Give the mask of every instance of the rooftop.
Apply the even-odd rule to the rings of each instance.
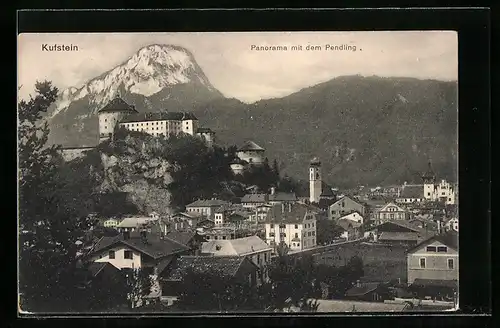
[[[418,241],[419,238],[418,233],[414,232],[382,232],[379,237],[378,239],[382,241],[382,240],[401,241]]]
[[[124,239],[123,233],[113,237],[102,237],[95,245],[92,253],[96,253],[120,244],[125,245],[132,248],[153,258],[158,258],[188,250],[190,248],[172,239],[166,237],[162,239],[155,235],[148,233],[146,242],[140,237],[139,233],[130,232],[130,238]]]
[[[423,185],[407,185],[402,188],[399,198],[423,198],[424,196],[424,190]]]
[[[213,240],[202,244],[202,253],[209,253],[213,254],[217,256],[240,256],[251,253],[268,250],[272,250],[271,249],[268,244],[267,244],[261,239],[257,236],[252,236],[248,237],[240,238],[229,240]]]
[[[297,201],[297,198],[295,193],[279,192],[274,193],[276,194],[270,194],[269,197],[269,201],[293,201],[291,202]]]
[[[288,205],[285,209],[285,211],[282,211],[282,205],[275,205],[268,211],[266,221],[270,223],[285,223],[294,224],[302,223],[307,213],[313,214],[314,218],[314,212],[309,209],[309,207],[303,204],[293,204],[291,207],[291,211],[288,211]]]
[[[244,145],[237,150],[240,151],[265,151],[265,149],[255,143],[256,142],[251,141],[247,141],[243,144]]]
[[[216,199],[213,199],[209,200],[197,200],[189,204],[185,206],[187,207],[217,207],[230,204],[229,202],[221,200]]]
[[[132,112],[138,113],[136,109],[132,106],[128,104],[119,97],[117,95],[117,97],[110,101],[108,104],[98,111],[99,113],[106,112],[117,112],[121,111]]]
[[[138,226],[139,225],[143,225],[155,220],[156,219],[154,219],[150,217],[127,217],[129,218],[125,218],[116,226],[119,228],[133,228]]]
[[[268,199],[268,195],[263,193],[259,193],[261,194],[247,194],[242,197],[241,200],[242,203],[263,203],[267,202]]]
[[[147,113],[137,113],[129,116],[123,119],[120,123],[135,122],[152,121],[173,120],[177,121],[186,120],[197,120],[193,113],[175,112],[149,112]]]
[[[246,258],[245,257],[229,256],[180,256],[172,265],[171,269],[165,279],[168,280],[181,280],[190,269],[197,273],[210,273],[218,276],[229,277],[233,277],[238,271],[241,265]]]
[[[348,230],[350,228],[358,228],[363,224],[347,219],[340,219],[337,221],[337,225],[341,226],[344,230]]]
[[[456,250],[458,250],[458,234],[455,232],[451,231],[444,234],[436,235],[430,237],[424,240],[408,251],[409,252],[416,249],[425,244],[429,243],[433,241],[438,241],[445,245],[450,247]]]

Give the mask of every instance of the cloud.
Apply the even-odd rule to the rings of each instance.
[[[341,75],[356,75],[404,76],[425,79],[456,80],[458,72],[458,43],[456,32],[436,31],[372,32],[285,32],[219,33],[114,33],[21,34],[18,39],[18,84],[24,84],[20,93],[23,97],[32,92],[35,80],[48,79],[61,89],[82,84],[122,63],[142,47],[154,43],[180,45],[190,50],[214,86],[227,96],[250,102],[266,98],[282,96]],[[41,47],[43,43],[73,44],[79,47],[78,52],[42,52]],[[287,46],[289,51],[251,51],[251,45]],[[325,51],[327,45],[356,45],[356,51]],[[322,46],[320,51],[305,51],[307,45]],[[303,51],[291,51],[293,45],[302,45]]]

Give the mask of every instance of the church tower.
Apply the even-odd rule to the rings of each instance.
[[[322,193],[322,188],[321,165],[321,161],[316,157],[311,160],[309,168],[310,188],[310,197],[309,201],[312,203],[317,203],[320,201],[320,197]]]
[[[428,170],[424,173],[422,177],[424,184],[424,199],[429,200],[433,201],[437,198],[435,194],[435,184],[436,178],[435,174],[432,169],[431,163],[429,160],[428,166]]]

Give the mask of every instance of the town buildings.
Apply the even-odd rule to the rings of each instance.
[[[198,200],[186,205],[186,210],[188,214],[200,215],[212,218],[213,214],[214,214],[214,210],[222,206],[226,206],[231,203],[224,201],[216,199],[211,199],[209,200]]]
[[[283,242],[293,251],[302,250],[316,246],[316,212],[306,205],[297,203],[289,206],[279,205],[275,205],[268,213],[265,225],[265,229],[266,241],[270,246],[274,247]]]

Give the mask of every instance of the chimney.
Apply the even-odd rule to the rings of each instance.
[[[126,228],[125,228],[122,233],[123,235],[124,240],[126,240],[130,239],[130,231],[126,230]]]
[[[283,203],[281,203],[282,213],[285,213],[285,204]]]
[[[271,195],[275,195],[275,187],[271,187]]]
[[[361,287],[361,285],[360,280],[357,280],[356,283],[356,287]]]

